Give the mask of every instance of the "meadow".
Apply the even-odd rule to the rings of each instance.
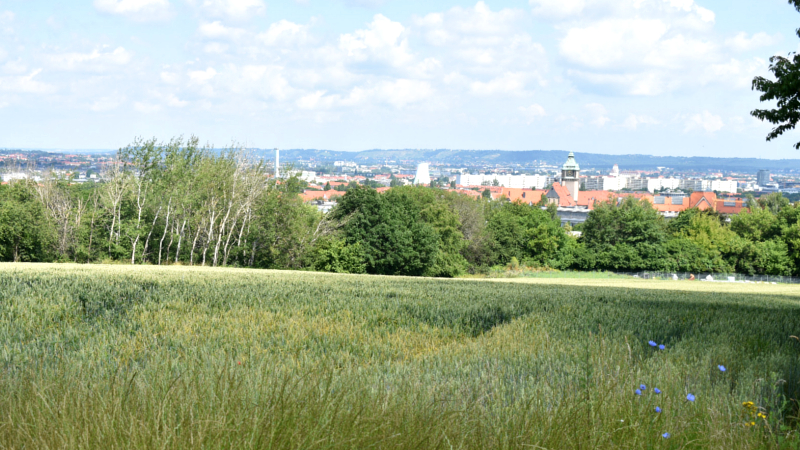
[[[800,389],[800,288],[783,285],[743,285],[614,279],[536,279],[504,280],[438,279],[190,267],[0,264],[0,449],[181,449],[185,448],[404,449],[591,449],[595,448],[712,449],[799,448],[797,418]]]

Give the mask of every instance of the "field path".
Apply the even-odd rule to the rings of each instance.
[[[485,279],[466,279],[478,282],[517,283],[541,285],[566,285],[588,287],[607,287],[696,292],[711,292],[771,295],[779,296],[796,297],[800,298],[800,285],[790,284],[783,284],[723,282],[689,281],[627,279],[611,278],[607,279],[585,278],[487,278]]]

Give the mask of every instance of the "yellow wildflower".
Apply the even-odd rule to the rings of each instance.
[[[766,414],[759,412],[757,416],[758,416],[758,418],[766,419]]]

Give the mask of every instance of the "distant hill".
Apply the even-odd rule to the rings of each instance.
[[[427,150],[370,150],[354,152],[308,149],[281,149],[281,160],[287,162],[302,160],[330,161],[341,160],[355,161],[364,164],[378,164],[390,161],[414,163],[423,161],[442,164],[465,165],[530,165],[537,161],[552,165],[561,165],[566,159],[569,152],[561,150],[540,150],[518,151],[488,150],[451,150],[447,149]],[[780,160],[749,158],[686,157],[641,155],[612,155],[576,152],[574,157],[583,168],[609,169],[616,163],[623,170],[654,170],[658,167],[667,167],[678,170],[755,172],[761,169],[777,171],[800,170],[800,159],[784,159]],[[258,150],[263,157],[270,159],[274,158],[273,150]]]
[[[485,166],[490,165],[513,166],[517,165],[528,166],[536,164],[561,165],[566,159],[569,152],[562,150],[538,150],[516,151],[494,150],[457,150],[443,149],[427,150],[405,149],[384,150],[376,149],[355,152],[311,149],[281,149],[281,162],[290,162],[315,160],[320,162],[342,160],[355,161],[361,164],[380,164],[392,161],[410,164],[421,162],[427,162],[460,166]],[[753,173],[761,169],[766,169],[772,172],[800,171],[800,159],[779,159],[698,157],[658,156],[636,154],[624,155],[616,155],[576,152],[575,157],[582,168],[610,169],[614,164],[618,164],[622,170],[654,170],[658,167],[667,167],[680,171],[732,171]],[[50,150],[16,149],[0,149],[0,155],[17,152],[33,154],[40,156],[52,155],[57,152]],[[260,156],[269,160],[274,159],[274,149],[252,149]],[[74,154],[92,154],[97,157],[102,153],[114,153],[108,150],[70,150]],[[68,152],[63,150],[56,153],[61,154]]]

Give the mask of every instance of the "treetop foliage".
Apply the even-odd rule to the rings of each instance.
[[[0,187],[0,260],[19,261],[127,262],[134,264],[177,264],[315,270],[339,272],[446,277],[511,265],[557,269],[634,271],[649,270],[787,275],[800,275],[800,209],[777,193],[750,202],[752,208],[730,218],[708,210],[689,209],[666,221],[650,203],[630,198],[597,204],[585,223],[576,226],[583,234],[578,238],[562,226],[554,205],[492,200],[421,186],[397,186],[381,194],[371,187],[352,184],[327,216],[301,199],[305,183],[294,176],[276,182],[263,163],[236,146],[217,152],[193,138],[176,138],[166,143],[138,139],[120,151],[116,162],[103,167],[101,183],[80,185],[48,175],[40,184],[21,181]]]
[[[770,109],[756,109],[751,111],[751,115],[763,121],[767,121],[777,126],[767,134],[767,141],[771,141],[786,132],[794,129],[800,119],[800,55],[791,52],[788,57],[776,56],[769,57],[770,64],[769,69],[775,77],[775,81],[759,76],[755,77],[752,82],[752,89],[763,93],[759,96],[760,102],[776,101],[776,108]],[[800,13],[800,0],[789,0],[789,4],[793,5]],[[794,149],[800,149],[800,141],[794,144]],[[800,27],[795,32],[800,38]]]

